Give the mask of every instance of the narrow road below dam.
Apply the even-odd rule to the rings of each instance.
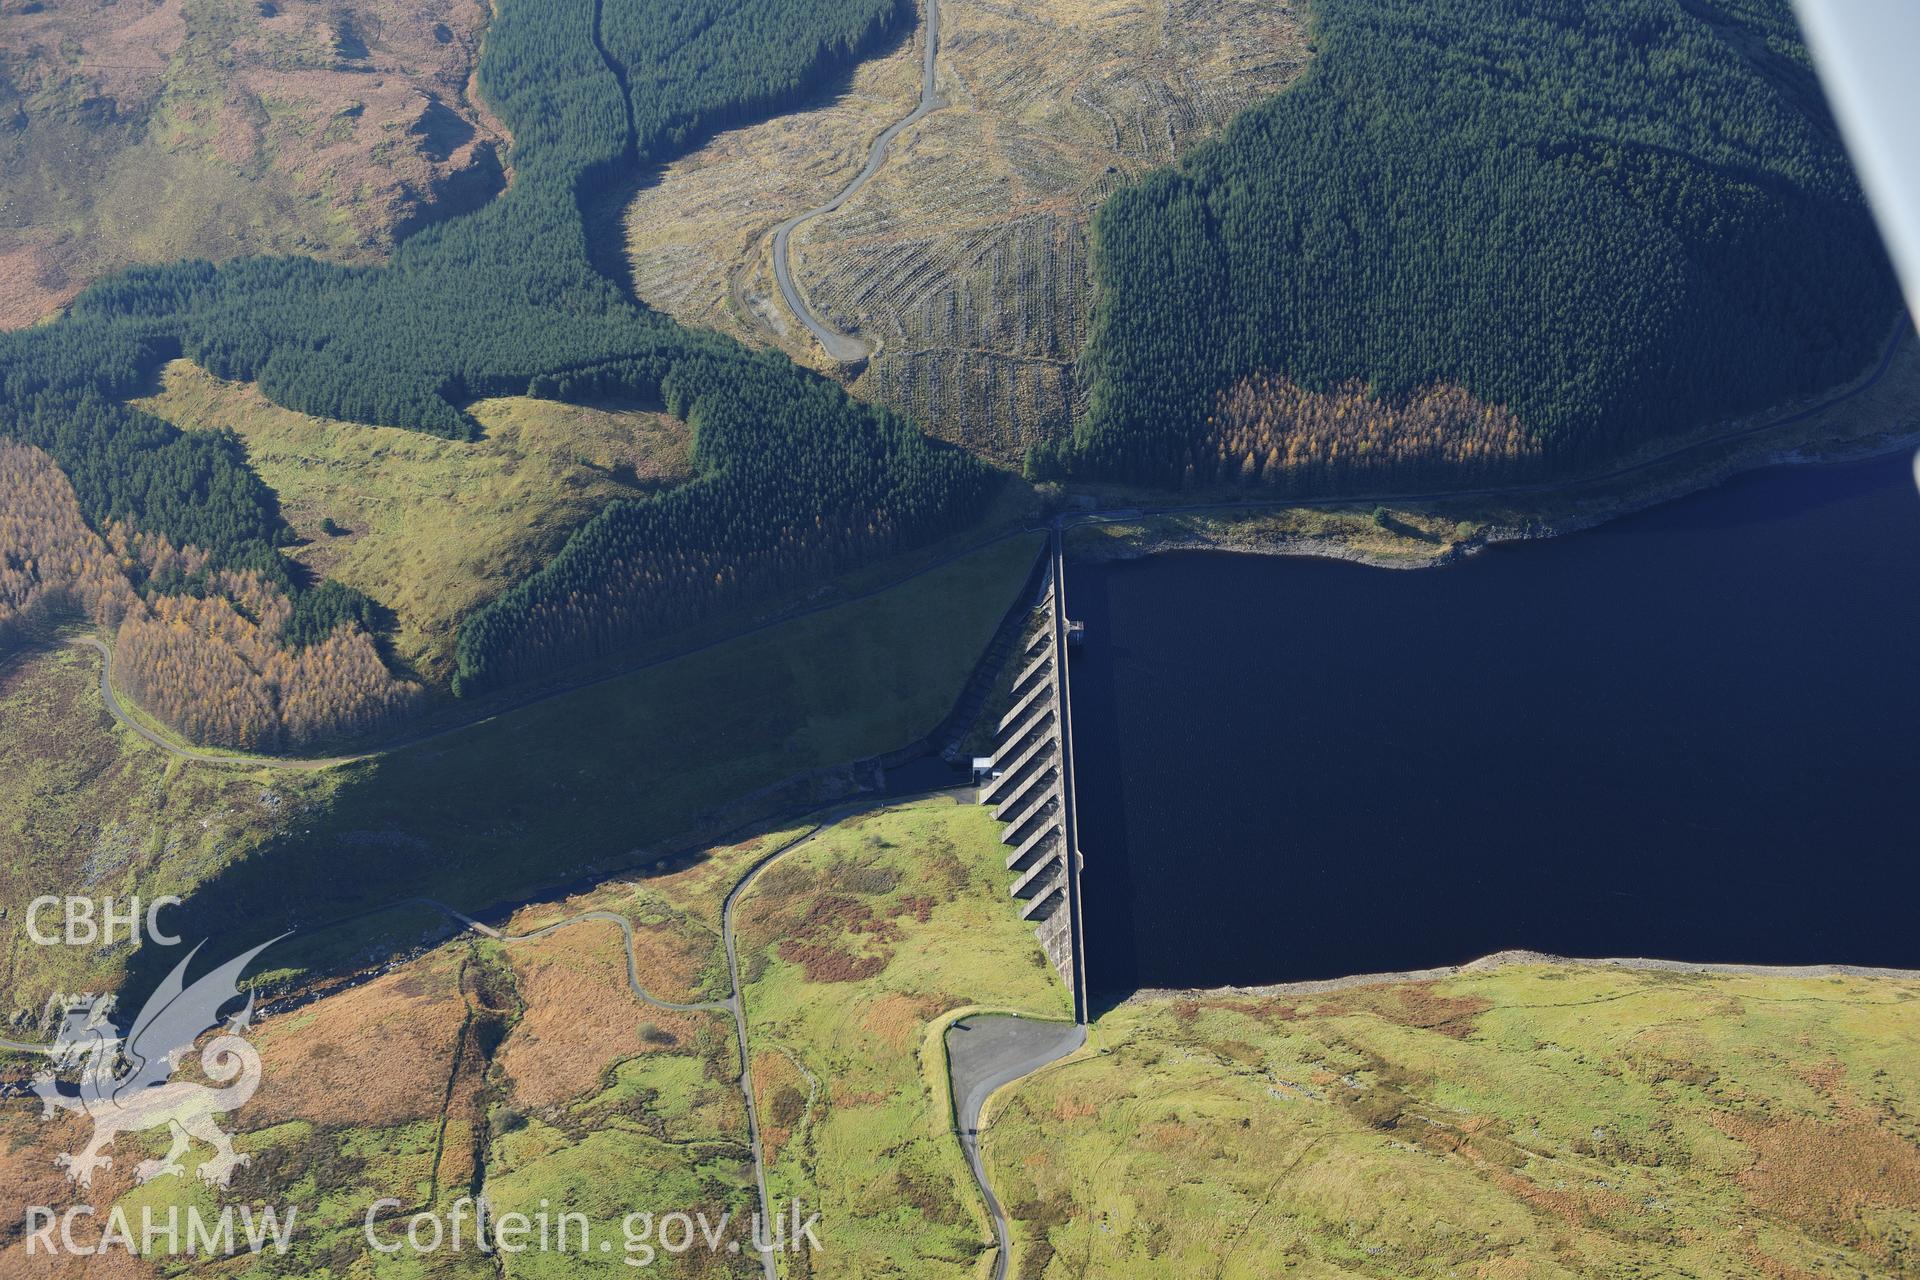
[[[837,210],[870,181],[885,161],[892,143],[906,130],[942,105],[936,93],[936,62],[940,27],[939,0],[921,0],[924,10],[922,90],[919,101],[911,113],[888,128],[874,142],[864,167],[832,200],[787,219],[776,228],[773,240],[773,264],[776,281],[789,309],[837,363],[854,364],[866,358],[871,350],[868,343],[834,328],[813,312],[793,281],[789,257],[791,233],[806,222]]]
[[[946,1038],[956,1128],[965,1154],[991,1217],[997,1248],[992,1280],[1005,1280],[1009,1266],[1009,1232],[1004,1209],[991,1188],[979,1148],[979,1126],[986,1101],[993,1092],[1075,1052],[1086,1043],[1087,1029],[1084,1024],[1045,1021],[1013,1015],[993,1014],[962,1017],[949,1028]]]

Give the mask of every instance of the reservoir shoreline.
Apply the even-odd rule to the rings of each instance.
[[[1920,504],[1909,464],[1882,440],[1876,448],[1822,453],[1824,465],[1763,469],[1583,534],[1481,558],[1450,575],[1369,574],[1315,555],[1117,555],[1077,576],[1073,615],[1087,623],[1073,713],[1088,749],[1081,781],[1091,971],[1106,995],[1227,988],[1310,991],[1319,979],[1362,984],[1448,976],[1492,956],[1673,957],[1589,962],[1689,972],[1794,970],[1920,977],[1920,950],[1888,904],[1911,891],[1913,824],[1899,798],[1920,766],[1919,605],[1908,587],[1920,569]]]
[[[1440,981],[1459,976],[1521,966],[1632,970],[1708,976],[1744,976],[1795,979],[1847,977],[1920,983],[1920,970],[1843,964],[1781,965],[1688,962],[1651,958],[1594,958],[1570,957],[1523,949],[1500,951],[1466,963],[1413,970],[1359,974],[1330,978],[1249,986],[1229,985],[1209,987],[1137,989],[1121,1003],[1133,1004],[1173,999],[1217,999],[1310,996],[1366,987]]]
[[[1174,513],[1143,517],[1105,517],[1096,512],[1068,524],[1070,532],[1100,526],[1130,532],[1099,542],[1069,537],[1069,560],[1088,565],[1136,560],[1158,555],[1199,552],[1339,561],[1390,570],[1425,570],[1456,564],[1497,546],[1553,539],[1585,531],[1712,490],[1742,476],[1775,469],[1839,467],[1920,450],[1920,427],[1894,435],[1824,445],[1775,448],[1758,457],[1728,459],[1671,483],[1650,486],[1591,510],[1512,521],[1489,521],[1472,536],[1440,547],[1405,536],[1396,552],[1384,553],[1324,535],[1238,531],[1265,516],[1314,510],[1317,514],[1360,513],[1370,505],[1393,509],[1394,499],[1357,498],[1346,508],[1301,508],[1276,500],[1272,507],[1234,517],[1219,517],[1202,527],[1161,528],[1193,518]]]
[[[1712,489],[1742,475],[1778,467],[1847,464],[1920,447],[1920,339],[1903,313],[1877,365],[1836,389],[1753,416],[1708,427],[1676,442],[1664,458],[1628,459],[1609,473],[1551,485],[1461,494],[1262,497],[1259,489],[1215,489],[1216,503],[1196,502],[1186,509],[1153,510],[1149,493],[1095,488],[1094,497],[1111,512],[1069,513],[1070,557],[1085,563],[1130,559],[1166,552],[1220,550],[1244,554],[1324,558],[1394,569],[1437,568],[1504,543],[1533,541],[1576,533]],[[1375,528],[1365,517],[1378,510],[1389,514],[1389,525]]]

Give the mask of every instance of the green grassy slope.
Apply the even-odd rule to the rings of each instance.
[[[686,426],[669,415],[625,404],[589,406],[511,396],[481,401],[470,408],[485,433],[474,442],[454,442],[417,432],[314,418],[274,405],[252,388],[214,378],[183,360],[164,369],[162,390],[135,402],[139,408],[188,430],[232,430],[242,437],[251,466],[276,493],[282,513],[302,542],[289,553],[311,572],[354,588],[395,613],[398,656],[436,685],[449,678],[457,626],[468,614],[542,565],[578,527],[610,501],[642,498],[691,475]]]
[[[326,811],[203,880],[177,918],[188,936],[221,936],[228,946],[424,894],[472,911],[587,875],[653,861],[659,844],[697,827],[728,826],[852,786],[867,776],[835,772],[788,795],[753,796],[797,775],[875,756],[911,744],[945,716],[1028,574],[1041,535],[1007,540],[874,596],[790,621],[506,714],[464,730],[343,770]],[[365,945],[358,935],[322,946]]]
[[[1156,997],[1122,1005],[1095,1025],[1091,1054],[1003,1093],[985,1140],[986,1159],[1017,1224],[1016,1274],[1026,1277],[1220,1276],[1481,1277],[1904,1275],[1920,1262],[1920,985],[1892,980],[1710,976],[1588,968],[1529,966],[1320,995]]]
[[[821,1209],[823,1250],[814,1271],[845,1276],[969,1276],[991,1231],[948,1121],[944,1054],[939,1029],[944,1015],[973,1005],[1070,1020],[1069,995],[1007,895],[999,831],[987,809],[942,797],[841,822],[761,875],[740,903],[738,928],[744,990],[773,1194]]]

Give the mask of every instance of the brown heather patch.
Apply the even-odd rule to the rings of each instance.
[[[52,1162],[57,1155],[78,1151],[89,1138],[92,1126],[85,1119],[68,1114],[42,1121],[37,1098],[0,1101],[0,1276],[10,1280],[48,1280],[84,1277],[88,1280],[142,1280],[157,1274],[153,1266],[115,1251],[98,1259],[51,1256],[40,1250],[28,1257],[23,1231],[28,1206],[48,1206],[58,1212],[79,1203],[91,1203],[104,1212],[134,1187],[134,1169],[143,1156],[136,1136],[123,1137],[110,1154],[116,1158],[113,1168],[97,1170],[90,1191],[78,1191]],[[76,1225],[76,1238],[89,1242],[103,1223]]]
[[[1834,1058],[1802,1069],[1799,1074],[1812,1088],[1825,1097],[1834,1098],[1846,1071],[1844,1065]]]
[[[1089,1118],[1096,1114],[1098,1109],[1093,1103],[1062,1096],[1053,1110],[1054,1118],[1062,1123]]]
[[[1757,1246],[1749,1245],[1742,1252],[1742,1258],[1757,1274],[1771,1280],[1824,1280],[1819,1276],[1793,1267],[1761,1251]]]
[[[1798,1223],[1825,1239],[1853,1247],[1883,1260],[1889,1257],[1885,1243],[1859,1231],[1859,1211],[1870,1208],[1910,1210],[1920,1203],[1920,1147],[1876,1123],[1858,1110],[1834,1118],[1794,1117],[1773,1120],[1743,1114],[1718,1114],[1711,1118],[1724,1132],[1748,1146],[1754,1162],[1737,1177],[1760,1205]]]
[[[114,102],[116,114],[129,114],[146,105],[160,92],[169,59],[181,49],[187,34],[183,0],[163,0],[141,6],[145,13],[107,0],[72,0],[58,5],[9,6],[0,47],[26,62],[28,77],[44,63],[52,67],[63,46],[74,53],[87,72],[89,87]]]
[[[777,951],[782,960],[802,967],[809,983],[830,983],[866,980],[884,971],[891,957],[891,944],[900,939],[900,929],[890,919],[878,916],[866,902],[845,894],[823,893],[802,900],[804,910],[782,907],[764,911],[764,932],[781,938]],[[872,939],[873,947],[858,952],[844,944],[848,934]]]
[[[871,1001],[860,1016],[862,1028],[883,1042],[891,1052],[904,1052],[917,1042],[930,1019],[940,1010],[941,1002],[924,997],[915,997],[897,993],[886,993]]]
[[[856,1090],[847,1082],[837,1077],[823,1078],[823,1085],[831,1105],[838,1109],[850,1109],[875,1106],[892,1101],[892,1095],[884,1091]]]
[[[10,1280],[141,1280],[161,1274],[153,1264],[115,1250],[99,1258],[52,1256],[39,1249],[31,1257],[27,1254],[25,1242],[21,1240],[0,1249],[0,1275]],[[75,1229],[77,1242],[85,1243],[93,1239],[83,1223]]]
[[[632,926],[635,971],[643,988],[659,999],[689,1003],[704,998],[699,986],[702,969],[720,945],[717,924],[713,934],[688,930],[675,920],[645,925],[634,917],[649,913],[646,906],[597,894],[581,895],[567,901],[522,910],[511,919],[504,931],[515,934],[528,932],[589,910],[610,910],[627,916]],[[569,924],[558,933],[605,934],[616,953],[624,950],[615,924],[603,921],[583,921]],[[672,885],[682,878],[677,875],[648,883],[670,897],[674,892]],[[624,987],[624,954],[618,958]]]
[[[1610,1219],[1627,1217],[1634,1208],[1623,1196],[1598,1188],[1547,1188],[1502,1168],[1485,1168],[1480,1171],[1494,1186],[1538,1212],[1577,1227],[1606,1230]]]
[[[694,1041],[703,1014],[678,1014],[642,1004],[628,988],[621,935],[612,923],[588,922],[570,926],[546,937],[514,943],[507,952],[525,1011],[497,1057],[500,1066],[512,1080],[515,1104],[527,1109],[551,1107],[597,1090],[609,1070],[620,1060]],[[639,1034],[643,1021],[657,1029],[651,1038]]]
[[[777,1162],[780,1153],[791,1139],[803,1115],[808,1094],[808,1083],[791,1060],[781,1051],[762,1051],[753,1056],[753,1078],[765,1159],[770,1166]]]
[[[1190,1149],[1195,1139],[1194,1126],[1178,1121],[1170,1120],[1144,1127],[1140,1134],[1140,1142],[1145,1146],[1163,1153],[1170,1153]]]
[[[1347,989],[1305,1002],[1304,1010],[1294,1005],[1276,1006],[1269,1016],[1284,1022],[1299,1017],[1334,1017],[1359,1013],[1371,1014],[1398,1025],[1433,1031],[1458,1039],[1465,1039],[1476,1029],[1475,1018],[1492,1007],[1491,1001],[1478,997],[1454,997],[1441,994],[1432,981]]]
[[[85,1117],[63,1112],[43,1121],[38,1097],[0,1101],[0,1244],[12,1241],[24,1226],[27,1206],[43,1205],[59,1209],[82,1202],[108,1206],[133,1186],[133,1168],[143,1156],[127,1158],[137,1147],[137,1139],[123,1138],[109,1154],[116,1157],[114,1167],[96,1171],[92,1191],[82,1193],[72,1186],[54,1162],[57,1155],[78,1151],[89,1139],[92,1126]],[[9,1277],[22,1273],[0,1265],[0,1274]]]
[[[468,1008],[459,988],[460,952],[449,948],[360,987],[324,997],[312,1005],[263,1024],[255,1040],[263,1062],[263,1079],[257,1096],[239,1116],[251,1131],[291,1120],[305,1120],[320,1126],[383,1126],[440,1114]]]
[[[26,118],[17,130],[26,156],[0,175],[0,194],[25,216],[0,232],[0,325],[13,328],[45,317],[101,275],[140,261],[267,252],[304,252],[357,262],[380,256],[439,203],[472,198],[505,141],[497,125],[468,99],[468,85],[487,13],[481,0],[278,0],[270,17],[250,2],[191,6],[180,0],[63,0],[39,5],[10,4],[0,28],[0,55]],[[56,168],[64,175],[64,199],[43,190],[45,171]],[[365,46],[364,54],[335,42],[343,23]]]
[[[47,252],[31,244],[7,242],[6,233],[0,233],[0,281],[8,282],[0,291],[0,330],[23,328],[56,311],[80,292],[83,283],[69,278],[49,261]]]
[[[802,966],[808,981],[819,984],[863,981],[876,976],[886,968],[887,957],[879,955],[856,955],[833,944],[792,941],[783,941],[778,950],[783,960]]]

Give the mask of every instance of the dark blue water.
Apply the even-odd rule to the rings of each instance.
[[[1070,609],[1089,636],[1073,670],[1073,710],[1089,974],[1095,989],[1269,982],[1433,966],[1518,947],[1576,956],[1652,956],[1696,962],[1920,964],[1920,501],[1906,457],[1850,467],[1774,470],[1580,535],[1495,549],[1449,569],[1399,573],[1334,562],[1196,553],[1069,569]]]

